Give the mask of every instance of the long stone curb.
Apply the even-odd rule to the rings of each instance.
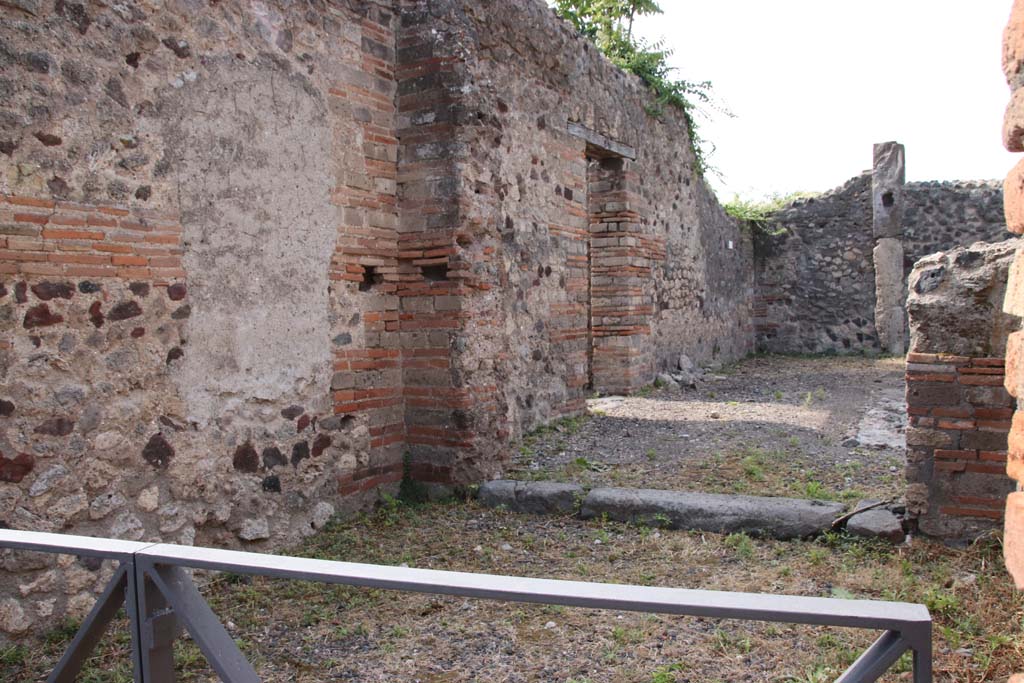
[[[646,489],[599,488],[591,491],[584,499],[580,514],[583,519],[605,516],[616,521],[640,523],[674,529],[683,529],[727,533],[741,532],[780,539],[806,538],[830,529],[833,520],[845,511],[845,505],[821,501],[787,498],[683,492]]]
[[[846,510],[843,504],[812,500],[685,492],[647,489],[597,488],[587,492],[582,486],[549,482],[531,482],[498,480],[484,483],[479,490],[479,501],[489,508],[503,507],[511,511],[538,514],[577,514],[584,519],[606,517],[612,520],[666,528],[728,533],[741,532],[780,539],[806,538],[830,529],[833,521]]]

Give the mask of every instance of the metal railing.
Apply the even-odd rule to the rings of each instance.
[[[114,575],[47,680],[51,683],[72,683],[121,606],[125,607],[130,624],[132,657],[135,683],[172,683],[175,679],[172,646],[184,627],[224,683],[257,683],[261,680],[184,570],[191,568],[305,581],[485,599],[638,612],[883,630],[883,634],[837,679],[837,683],[865,683],[876,680],[908,651],[913,653],[914,683],[932,682],[931,616],[922,604],[682,589],[527,578],[351,563],[207,548],[0,529],[0,547],[114,560],[119,563]]]

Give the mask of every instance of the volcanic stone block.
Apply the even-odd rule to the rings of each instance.
[[[980,430],[964,432],[961,437],[961,448],[966,449],[973,449],[991,451],[997,451],[1006,450],[1007,446],[1007,432]]]
[[[906,348],[906,328],[904,308],[905,295],[904,280],[904,249],[900,238],[886,237],[878,240],[873,252],[876,297],[875,322],[882,348],[892,355],[904,355]]]
[[[1017,588],[1024,589],[1024,492],[1016,492],[1008,495],[1005,516],[1004,555],[1007,567],[1016,582]]]
[[[760,536],[788,539],[809,537],[830,528],[833,521],[844,512],[844,506],[838,503],[777,497],[762,497],[670,491],[646,489],[600,488],[591,491],[583,501],[581,516],[588,519],[606,515],[612,520],[678,529],[686,529],[725,533],[742,532]]]
[[[479,491],[479,500],[484,506],[493,508],[503,507],[511,511],[536,514],[573,514],[584,493],[584,489],[579,485],[550,482],[526,482],[506,480],[495,480],[483,484]]]
[[[873,234],[876,239],[903,237],[903,193],[905,181],[905,151],[903,145],[893,142],[874,144],[874,159],[872,179]]]
[[[1024,233],[1024,159],[1022,159],[1009,172],[1004,182],[1004,211],[1008,231],[1019,234]]]
[[[1024,253],[1019,246],[1008,271],[1005,297],[1003,305],[1003,313],[1020,317],[1024,317]]]
[[[1004,355],[1008,334],[1019,328],[1019,319],[1004,312],[1004,299],[1012,263],[1021,241],[1012,239],[992,244],[979,242],[930,255],[918,261],[908,278],[909,292],[906,305],[910,320],[911,350],[917,353],[937,353],[976,357],[999,357]],[[940,269],[943,277],[936,279],[931,274]],[[922,282],[930,282],[923,288]]]
[[[902,525],[898,517],[889,510],[882,508],[876,508],[855,514],[847,523],[846,528],[851,534],[871,538],[875,537],[885,539],[895,543],[902,542],[905,536]]]

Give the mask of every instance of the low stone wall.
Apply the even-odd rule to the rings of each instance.
[[[1005,496],[1013,489],[1013,482],[1006,475],[1007,443],[1015,402],[1004,387],[1004,353],[1007,337],[1017,320],[1000,312],[1010,261],[1017,246],[1015,241],[989,245],[978,244],[931,256],[918,262],[911,274],[908,305],[911,333],[911,351],[907,357],[907,507],[923,533],[955,542],[966,542],[999,525],[1002,519]]]
[[[930,254],[949,249],[956,245],[968,245],[976,241],[994,242],[1008,238],[1003,210],[1003,196],[1002,183],[997,180],[979,180],[975,181],[931,181],[907,183],[904,189],[904,241],[906,270],[908,275],[914,263]]]

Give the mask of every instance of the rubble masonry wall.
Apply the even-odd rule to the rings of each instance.
[[[634,391],[686,353],[696,361],[733,360],[752,350],[750,245],[696,172],[686,120],[675,110],[653,116],[652,96],[639,80],[616,69],[538,0],[509,4],[491,0],[196,3],[178,0],[157,4],[7,3],[0,5],[0,511],[0,522],[18,528],[269,550],[291,544],[338,512],[369,504],[406,475],[438,490],[496,475],[518,435],[549,420],[582,411],[588,391]],[[19,633],[65,613],[81,614],[110,569],[67,557],[56,564],[6,555],[0,630]],[[615,176],[591,193],[591,175],[603,166]]]
[[[881,349],[875,323],[875,275],[873,258],[871,173],[867,172],[820,196],[795,200],[772,216],[766,230],[755,235],[755,312],[756,344],[759,351],[778,353],[878,353]],[[916,261],[929,254],[980,241],[991,242],[1006,239],[1006,224],[1002,214],[1002,188],[998,182],[984,181],[908,182],[901,191],[904,269],[907,276]]]

